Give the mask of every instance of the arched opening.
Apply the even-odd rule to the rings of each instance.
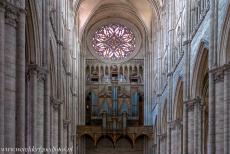
[[[175,154],[182,154],[183,152],[183,125],[182,127],[183,119],[183,104],[184,106],[183,97],[183,83],[182,79],[179,79],[177,86],[176,91],[174,102],[175,102],[174,105],[174,129],[172,131],[172,137],[176,140],[172,147],[172,153]]]
[[[219,66],[221,66],[225,64],[229,64],[230,62],[230,49],[229,51],[230,45],[230,3],[228,3],[228,6],[226,10],[226,16],[223,24],[221,38],[220,37],[219,56]]]
[[[128,151],[132,150],[133,146],[133,141],[127,136],[121,136],[121,137],[117,139],[115,148],[119,150],[117,151]]]
[[[104,135],[100,137],[96,142],[96,144],[97,148],[103,147],[101,148],[103,148],[104,143],[105,145],[105,147],[110,148],[114,148],[114,144],[113,140],[110,136],[106,135]],[[106,143],[107,141],[108,143],[109,144]]]
[[[198,98],[201,100],[197,102],[199,104],[196,104],[198,117],[198,123],[197,125],[199,133],[198,132],[200,139],[198,142],[198,146],[199,145],[201,149],[204,154],[207,154],[208,138],[208,118],[209,113],[208,100],[208,82],[209,84],[208,77],[208,51],[207,44],[204,42],[202,42],[200,46],[200,48],[197,55],[196,62],[194,67],[193,84],[193,90],[192,88],[193,96],[194,98]]]

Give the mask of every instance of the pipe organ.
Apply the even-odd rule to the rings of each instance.
[[[104,64],[100,65],[97,65],[96,60],[87,60],[86,63],[86,125],[95,126],[101,126],[105,130],[120,131],[124,131],[127,127],[134,126],[139,126],[143,125],[143,105],[144,101],[143,76],[144,71],[143,68],[143,60],[132,60],[127,64],[120,64],[118,65],[114,64],[108,65]]]

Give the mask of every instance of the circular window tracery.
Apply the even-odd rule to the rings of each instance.
[[[94,33],[92,41],[92,45],[98,55],[104,59],[107,60],[117,61],[127,59],[134,51],[136,47],[136,39],[134,33],[127,27],[123,25],[115,23],[111,24],[105,25],[100,28]]]

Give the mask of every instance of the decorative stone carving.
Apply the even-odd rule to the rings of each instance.
[[[163,140],[167,138],[167,133],[163,133],[158,135],[160,140],[162,141]]]
[[[213,73],[214,75],[214,80],[216,83],[220,82],[224,82],[224,75],[230,68],[230,64],[225,64],[225,65],[215,68],[209,71],[209,73]]]
[[[1,0],[3,1],[0,1],[0,12],[4,12],[5,10],[5,0]]]
[[[14,3],[16,7],[21,9],[25,8],[25,2],[22,0],[14,0]]]
[[[71,120],[69,119],[65,119],[64,118],[63,123],[64,128],[67,128],[71,122]]]
[[[86,135],[92,136],[92,137],[96,142],[101,136],[105,135],[104,132],[104,131],[101,126],[77,126],[76,134],[77,140],[82,137],[82,136],[88,134]],[[125,136],[129,137],[133,142],[134,144],[134,140],[138,137],[142,135],[144,135],[148,137],[150,139],[152,139],[154,135],[153,127],[151,126],[143,126],[139,127],[127,127]],[[122,131],[107,131],[106,134],[111,137],[112,141],[113,139],[114,144],[116,144],[118,138],[119,138],[124,135]]]
[[[175,130],[177,128],[181,129],[182,127],[182,123],[183,123],[181,119],[179,119],[169,122],[169,127],[173,130]]]
[[[61,104],[63,104],[63,101],[60,100],[56,98],[52,97],[50,98],[51,104],[55,110],[58,110]]]
[[[28,69],[27,72],[27,80],[30,80],[30,77],[33,73],[33,75],[37,74],[37,77],[38,81],[44,81],[46,80],[46,76],[48,72],[47,69],[46,69],[35,64],[31,64],[33,65],[29,65],[27,69]]]
[[[17,22],[16,22],[18,10],[16,7],[11,4],[6,4],[5,9],[5,23],[13,27],[16,27]]]
[[[225,81],[224,80],[224,72],[225,71],[221,70],[216,72],[215,71],[214,80],[216,83],[221,82]]]
[[[59,39],[56,40],[58,41],[56,41],[58,45],[63,46],[64,46],[64,41]]]
[[[201,105],[201,100],[198,96],[197,98],[190,100],[189,99],[186,103],[185,101],[187,107],[187,111],[189,112],[194,110],[195,105]]]

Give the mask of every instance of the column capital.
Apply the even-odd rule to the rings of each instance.
[[[63,46],[64,46],[64,41],[59,39],[56,40],[58,41],[56,41],[58,45]]]
[[[160,140],[162,140],[166,139],[167,135],[167,133],[160,133],[162,134],[158,134]]]
[[[186,104],[186,108],[188,112],[193,111],[194,110],[194,106],[197,105],[201,105],[201,98],[199,97],[195,97],[197,98],[191,99],[190,100],[183,102]]]
[[[224,70],[220,70],[216,72],[215,71],[214,78],[215,83],[222,82],[224,81]]]
[[[0,12],[5,12],[5,2],[6,4],[5,0],[1,0],[0,3]]]
[[[38,81],[45,81],[48,71],[46,68],[42,67],[39,66],[35,64],[32,64],[27,67],[27,72],[28,78],[29,78],[31,74],[37,74]]]
[[[16,22],[18,13],[18,8],[12,5],[13,4],[6,3],[5,8],[5,23],[13,27],[16,27],[17,21]]]
[[[64,128],[67,128],[71,122],[71,120],[69,119],[65,119],[64,118],[63,123]]]
[[[63,104],[63,101],[54,97],[50,97],[50,100],[51,104],[55,110],[58,110],[61,104]]]
[[[210,70],[209,71],[210,74],[211,72],[214,76],[214,80],[216,83],[219,82],[223,82],[224,80],[224,75],[226,71],[227,73],[230,69],[230,64],[224,64],[224,65],[217,67],[214,68]]]
[[[183,121],[181,119],[178,119],[174,120],[168,123],[170,128],[170,129],[175,130],[177,128],[181,129],[183,124],[182,125]]]
[[[71,77],[72,75],[72,73],[68,71],[67,70],[66,75]]]
[[[214,69],[209,70],[209,73],[214,73],[214,74],[220,71],[223,71],[230,70],[230,62],[229,64],[225,64],[221,66],[213,68]]]

